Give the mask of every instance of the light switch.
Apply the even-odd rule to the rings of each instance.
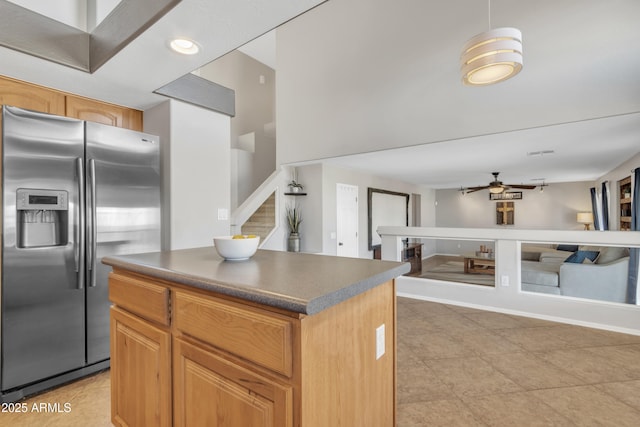
[[[509,276],[507,275],[502,275],[501,278],[501,284],[503,287],[507,287],[510,286],[509,280]]]
[[[376,360],[380,359],[384,354],[385,352],[385,324],[383,324],[376,328]]]
[[[222,221],[224,220],[228,220],[228,209],[224,208],[218,208],[218,220]]]

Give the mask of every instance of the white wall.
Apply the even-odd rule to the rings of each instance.
[[[576,213],[584,211],[591,211],[591,202],[589,189],[595,184],[589,182],[576,182],[549,184],[542,193],[537,188],[533,190],[521,190],[524,197],[520,200],[513,200],[515,209],[514,214],[514,225],[496,225],[496,201],[489,200],[489,190],[483,190],[463,195],[459,190],[436,190],[436,226],[441,227],[467,228],[526,229],[563,230],[583,230],[583,225],[576,222]],[[489,242],[462,242],[451,240],[438,240],[436,246],[437,253],[444,254],[458,254],[477,250],[480,244],[486,244],[493,248],[493,244]]]
[[[92,32],[95,27],[105,19],[108,15],[120,2],[120,0],[59,0],[53,1],[31,0],[9,0],[11,2],[45,16],[49,17],[65,24],[87,32]]]
[[[300,227],[301,241],[301,251],[313,253],[324,253],[322,240],[323,230],[323,206],[325,202],[323,195],[323,167],[319,164],[295,168],[297,169],[297,182],[304,186],[304,191],[308,196],[284,196],[283,216],[286,211],[286,206],[298,205],[301,209],[302,218],[303,220]],[[287,182],[292,181],[290,176]],[[285,191],[290,190],[286,187]]]
[[[524,31],[525,67],[518,77],[498,84],[479,88],[466,87],[460,83],[459,57],[462,46],[472,35],[486,30],[486,2],[439,1],[406,1],[401,4],[388,0],[341,0],[327,2],[285,24],[277,30],[277,72],[278,163],[283,164],[393,148],[570,122],[638,111],[638,84],[628,85],[629,67],[607,67],[607,79],[589,86],[607,60],[594,64],[587,59],[616,49],[598,49],[598,45],[607,46],[607,32],[633,35],[630,21],[621,16],[623,8],[601,8],[602,24],[584,36],[591,41],[577,46],[565,36],[581,15],[581,5],[577,1],[555,2],[553,8],[541,6],[538,2],[501,2],[492,9],[495,26],[514,26]],[[526,40],[547,40],[554,49],[534,49]],[[589,55],[577,55],[580,49],[593,49]],[[633,2],[624,2],[625,6],[634,7]],[[580,74],[573,71],[582,65]],[[573,149],[581,150],[577,141]]]
[[[576,222],[576,214],[580,211],[591,211],[591,202],[589,190],[594,184],[590,182],[575,182],[571,183],[556,183],[548,185],[541,193],[538,188],[531,190],[508,190],[512,191],[522,191],[523,198],[519,200],[513,200],[515,208],[514,222],[513,226],[496,225],[496,201],[489,200],[489,190],[482,190],[463,195],[457,190],[436,190],[436,197],[437,202],[436,211],[436,225],[440,227],[512,228],[527,229],[547,229],[578,230],[584,227]]]
[[[217,220],[218,209],[230,210],[230,148],[229,139],[230,117],[175,100],[170,100],[144,112],[144,132],[160,135],[162,152],[163,195],[163,249],[178,249],[194,247],[211,246],[213,236],[230,234],[230,220]]]
[[[51,18],[70,26],[86,31],[87,25],[87,5],[85,0],[61,0],[53,1],[31,0],[9,0],[11,2],[40,14]]]
[[[274,127],[275,117],[275,70],[238,51],[233,51],[197,70],[199,76],[234,90],[236,114],[231,120],[231,148],[237,151],[234,156],[236,160],[232,165],[232,209],[241,204],[276,168],[276,139]],[[249,148],[238,141],[249,133],[254,140]]]
[[[352,170],[343,169],[324,165],[322,169],[322,240],[323,253],[335,255],[337,251],[337,241],[331,235],[337,231],[336,202],[336,184],[340,183],[358,186],[358,210],[359,258],[370,258],[374,255],[368,248],[368,217],[367,192],[369,187],[411,194],[413,193],[420,194],[422,205],[421,209],[423,226],[431,226],[435,225],[436,216],[433,203],[435,196],[434,190],[398,181],[390,180]],[[411,208],[409,212],[411,223]]]

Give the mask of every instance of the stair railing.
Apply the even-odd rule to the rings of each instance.
[[[275,226],[264,240],[260,241],[260,247],[264,246],[270,238],[280,226],[280,211],[279,207],[280,193],[279,189],[285,181],[285,169],[280,167],[269,176],[249,197],[232,212],[231,217],[231,234],[242,234],[242,227],[250,218],[275,191],[275,202]]]

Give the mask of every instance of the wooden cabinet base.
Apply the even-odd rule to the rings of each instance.
[[[171,425],[171,394],[170,333],[146,322],[120,309],[111,307],[111,406],[112,422],[117,426],[155,426],[162,427]]]
[[[289,427],[293,426],[292,401],[292,390],[291,386],[282,385],[222,358],[213,351],[180,339],[174,339],[174,412],[175,426],[186,427],[192,426],[259,427]]]
[[[395,427],[396,405],[396,325],[395,282],[389,281],[311,316],[289,312],[135,274],[117,269],[110,277],[110,298],[122,307],[112,308],[112,422],[117,425],[237,427],[325,427],[329,426],[370,427]],[[150,304],[135,297],[142,291],[153,290],[148,295],[164,295],[158,288],[166,288],[169,297],[160,311],[169,313],[169,317],[149,314]],[[135,286],[138,292],[123,292],[126,283]]]

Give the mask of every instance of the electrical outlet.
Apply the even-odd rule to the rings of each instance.
[[[224,208],[218,208],[218,220],[228,220],[228,209]]]
[[[501,284],[503,287],[507,287],[510,286],[509,280],[509,276],[507,275],[502,275],[501,278]]]
[[[385,324],[383,324],[376,328],[376,360],[380,359],[384,354],[385,352]]]

